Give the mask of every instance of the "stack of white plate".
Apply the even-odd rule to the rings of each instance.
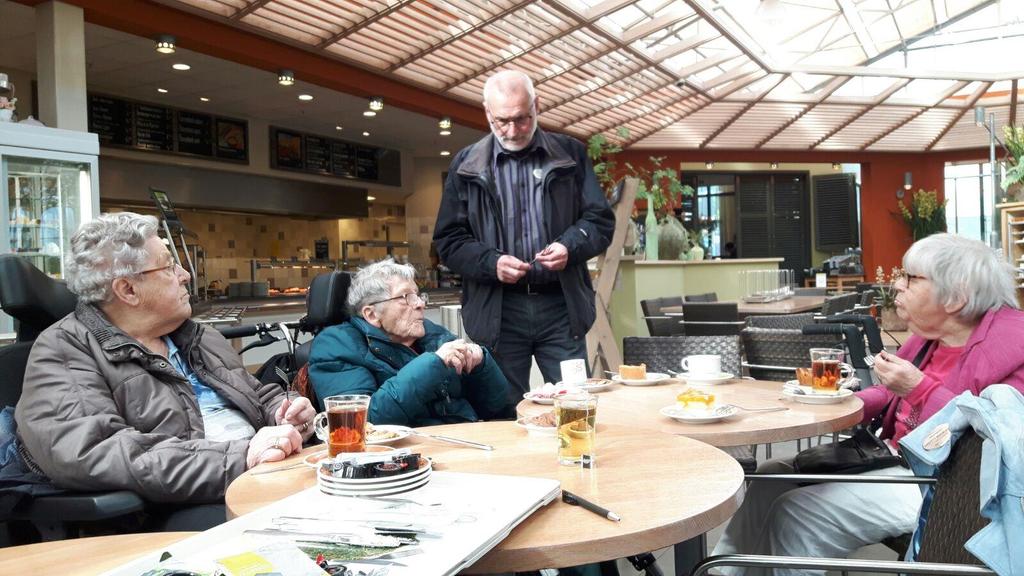
[[[346,496],[384,496],[398,494],[414,490],[426,484],[429,480],[432,468],[429,459],[421,458],[420,467],[415,471],[398,475],[380,478],[349,479],[336,477],[324,472],[320,467],[317,471],[318,485],[321,491],[329,495]]]

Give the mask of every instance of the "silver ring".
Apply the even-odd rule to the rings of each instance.
[[[302,433],[308,430],[310,424],[307,420],[307,422],[303,423],[298,429],[299,432]]]

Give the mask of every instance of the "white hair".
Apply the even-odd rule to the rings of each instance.
[[[66,272],[69,289],[78,296],[80,301],[88,303],[107,303],[112,298],[111,283],[116,278],[134,275],[146,266],[149,256],[144,244],[157,234],[158,224],[156,217],[127,212],[102,214],[92,221],[84,223],[70,239],[70,250],[66,257]]]
[[[914,243],[903,257],[903,266],[908,274],[923,276],[931,281],[937,302],[943,305],[965,303],[958,316],[968,320],[979,320],[986,312],[1007,306],[1018,309],[1013,268],[993,250],[982,242],[949,233],[941,233],[928,236]]]
[[[352,279],[347,296],[347,304],[352,315],[362,317],[362,309],[369,303],[390,298],[392,285],[396,278],[409,281],[415,281],[415,268],[410,265],[396,263],[391,257],[387,259],[371,264],[359,270]]]
[[[505,70],[490,76],[485,83],[482,93],[484,106],[486,106],[489,99],[499,93],[507,96],[525,90],[529,97],[531,105],[536,101],[536,94],[531,78],[524,73],[516,70]]]

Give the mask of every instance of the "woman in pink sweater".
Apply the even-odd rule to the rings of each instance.
[[[1024,392],[1024,314],[1018,309],[1013,268],[983,243],[950,234],[936,234],[916,242],[902,258],[906,275],[895,284],[897,313],[906,321],[913,334],[896,355],[884,352],[876,356],[874,368],[881,384],[856,393],[864,401],[864,422],[870,421],[884,409],[882,436],[894,450],[898,440],[965,390],[976,394],[991,384],[1006,383]],[[835,483],[802,486],[780,482],[753,482],[738,513],[732,518],[713,554],[743,553],[819,557],[844,557],[859,547],[912,531],[916,524],[922,497],[916,485]],[[793,473],[792,459],[767,461],[758,468],[758,473]],[[725,574],[761,575],[768,570],[749,568],[720,569]],[[868,474],[911,475],[909,469],[896,466]],[[775,570],[775,574],[817,576],[824,572],[808,570]]]

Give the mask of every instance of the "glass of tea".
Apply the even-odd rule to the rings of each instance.
[[[325,412],[318,414],[314,420],[314,429],[318,438],[326,441],[330,458],[342,453],[357,452],[365,452],[365,431],[368,407],[371,399],[370,395],[338,395],[328,397],[324,399]],[[324,420],[328,426],[324,430]]]
[[[558,460],[561,465],[583,465],[587,467],[594,461],[596,432],[596,416],[598,396],[584,392],[562,394],[554,398],[554,406],[558,443]]]
[[[842,379],[842,371],[851,369],[848,365],[843,363],[844,351],[839,349],[823,348],[810,348],[812,380],[811,385],[813,391],[834,392],[838,390]]]

